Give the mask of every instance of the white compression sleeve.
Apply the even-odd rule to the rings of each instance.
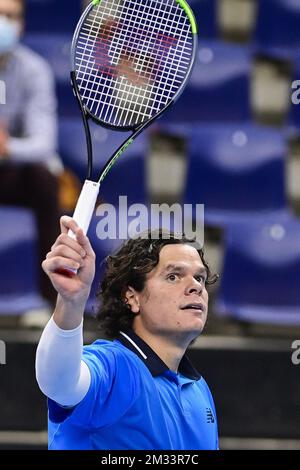
[[[80,402],[85,396],[88,391],[91,380],[90,370],[84,361],[82,361],[83,343],[83,322],[75,330],[63,330],[57,326],[52,317],[44,329],[40,339],[36,355],[36,377],[40,388],[45,395],[53,400],[63,406],[74,406]]]

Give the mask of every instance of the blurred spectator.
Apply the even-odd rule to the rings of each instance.
[[[55,151],[56,147],[56,102],[54,90],[54,82],[51,70],[45,60],[29,49],[20,44],[20,39],[24,26],[24,16],[25,0],[0,0],[0,78],[2,85],[1,89],[5,91],[5,104],[0,104],[0,204],[24,206],[32,209],[36,216],[39,238],[39,254],[41,261],[45,257],[58,233],[59,212],[58,195],[58,176],[63,168]],[[54,290],[40,269],[40,287],[42,295],[52,304],[55,300]]]

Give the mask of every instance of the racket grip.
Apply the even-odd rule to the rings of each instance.
[[[86,234],[88,230],[95,206],[99,192],[100,184],[89,180],[86,180],[84,184],[80,195],[73,215],[73,219],[77,222],[78,226],[83,230],[84,234]],[[68,267],[63,270],[62,274],[72,277],[72,275],[77,275],[77,270]],[[68,234],[72,239],[77,239],[73,231],[69,229]]]
[[[78,226],[83,230],[84,234],[86,234],[88,230],[93,213],[99,192],[100,184],[89,180],[86,180],[84,184],[80,195],[73,215],[73,219],[77,222]],[[68,234],[71,238],[76,239],[75,235],[70,229]]]

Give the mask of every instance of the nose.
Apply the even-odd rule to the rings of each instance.
[[[187,286],[186,293],[189,294],[198,293],[196,294],[201,294],[203,290],[203,281],[199,281],[193,277]]]

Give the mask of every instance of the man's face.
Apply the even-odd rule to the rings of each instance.
[[[20,1],[16,0],[0,0],[0,14],[1,16],[5,16],[9,19],[16,21],[18,21],[21,25],[23,21],[23,9],[22,4]]]
[[[206,323],[208,304],[208,295],[205,285],[207,274],[206,270],[196,249],[190,245],[165,245],[160,252],[159,264],[147,275],[146,283],[142,292],[136,294],[136,305],[132,309],[135,313],[139,312],[134,320],[133,328],[138,333],[147,333],[181,339],[185,338],[191,341],[201,333]]]

